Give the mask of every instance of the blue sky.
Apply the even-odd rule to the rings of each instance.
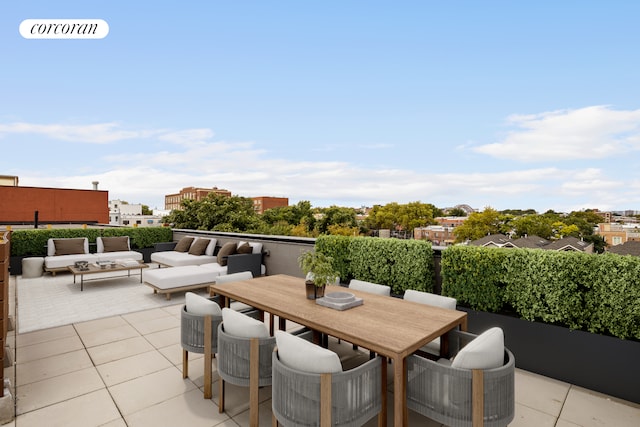
[[[0,7],[0,142],[4,156],[0,174],[19,176],[20,185],[90,189],[93,180],[113,198],[163,208],[164,196],[187,186],[226,188],[236,195],[289,197],[290,203],[308,199],[315,206],[353,206],[420,201],[442,207],[465,203],[477,208],[556,210],[640,210],[640,54],[639,2],[625,1],[319,1],[212,1],[202,2],[134,1],[36,1],[4,2]],[[23,19],[101,18],[109,24],[109,35],[100,40],[38,40],[22,38],[18,30]]]

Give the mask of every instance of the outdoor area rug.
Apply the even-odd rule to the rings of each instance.
[[[24,278],[17,276],[15,282],[17,293],[16,309],[17,313],[16,326],[18,333],[22,333],[138,311],[178,304],[184,304],[184,293],[178,292],[172,295],[171,300],[167,301],[164,295],[154,294],[152,288],[139,282],[140,276],[122,277],[123,272],[106,273],[102,277],[110,275],[122,276],[117,278],[86,281],[86,279],[99,276],[89,275],[85,277],[84,290],[80,292],[80,277],[73,284],[73,275],[69,273],[58,273],[55,277],[49,274],[36,278]],[[206,290],[200,294],[205,295]]]

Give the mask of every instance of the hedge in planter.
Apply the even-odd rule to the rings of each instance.
[[[610,254],[605,255],[525,249],[506,249],[454,246],[442,252],[442,262],[443,294],[457,298],[460,304],[476,310],[495,312],[505,312],[514,311],[521,318],[532,321],[536,320],[582,330],[610,334],[619,338],[631,338],[640,339],[640,258]]]
[[[407,289],[412,289],[429,292],[433,291],[433,251],[430,243],[425,241],[391,239],[364,237],[321,236],[316,241],[316,249],[339,260],[333,267],[340,271],[342,281],[346,283],[352,278],[369,281],[391,287],[394,294],[401,294]]]
[[[59,229],[38,229],[14,230],[11,235],[11,256],[46,256],[46,249],[48,238],[68,238],[87,237],[90,243],[95,243],[97,237],[102,236],[108,237],[117,236],[130,236],[131,248],[142,248],[153,247],[154,243],[172,241],[172,229],[163,227],[146,227],[132,228],[111,228],[99,229],[95,228]]]

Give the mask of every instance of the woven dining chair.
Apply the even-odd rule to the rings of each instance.
[[[332,353],[331,351],[310,343],[302,344],[300,338],[293,337],[299,343],[292,349],[298,362],[293,366],[284,362],[285,348],[281,340],[286,332],[278,331],[276,336],[278,340],[278,347],[272,354],[273,375],[272,382],[272,427],[281,424],[285,426],[333,426],[350,427],[361,426],[379,413],[382,407],[382,399],[381,395],[383,358],[377,357],[348,371],[342,371],[338,357],[334,352],[334,357],[337,361],[337,366],[324,370],[318,366],[325,366],[329,364],[324,356],[317,357],[313,353],[317,352]],[[309,364],[308,369],[302,370],[301,364]],[[313,347],[318,349],[309,351]]]
[[[405,300],[452,310],[456,310],[457,304],[457,300],[454,298],[431,293],[414,290],[409,289],[405,291],[403,298]],[[422,356],[438,360],[437,359],[441,356],[441,340],[439,337],[419,349],[416,353]]]
[[[272,373],[271,354],[275,346],[275,338],[270,336],[266,325],[258,320],[241,313],[226,308],[222,310],[223,316],[223,322],[219,324],[217,336],[218,340],[218,350],[217,367],[220,378],[219,383],[219,413],[225,412],[225,383],[230,383],[235,385],[249,388],[250,426],[258,426],[259,412],[259,404],[258,395],[260,387],[271,385],[272,379]]]
[[[447,360],[434,361],[417,355],[412,355],[407,358],[407,384],[406,395],[408,408],[447,426],[454,427],[505,427],[514,419],[515,411],[514,385],[515,373],[515,359],[512,353],[500,343],[503,331],[498,328],[492,328],[478,336],[460,331],[451,331],[451,340],[457,340],[456,347],[469,340],[467,346],[458,352],[453,361]]]
[[[200,354],[204,354],[204,398],[209,400],[212,396],[212,361],[217,350],[217,336],[218,326],[222,320],[221,310],[216,297],[212,298],[206,298],[187,291],[185,295],[186,302],[181,311],[181,346],[183,350],[183,378],[188,378],[188,358],[189,352]]]

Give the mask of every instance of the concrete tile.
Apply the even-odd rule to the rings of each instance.
[[[183,394],[197,388],[190,380],[183,380],[181,372],[175,367],[170,368],[160,371],[122,383],[116,385],[108,388],[111,394],[122,414],[129,415]]]
[[[97,372],[94,368],[88,368],[45,380],[21,386],[17,388],[16,398],[17,402],[17,414],[22,414],[76,397],[104,388],[104,384]]]
[[[183,350],[180,344],[174,344],[157,350],[173,364],[177,366],[182,370],[182,352]],[[189,352],[188,357],[189,362],[203,358],[203,354],[197,353]],[[189,368],[191,372],[192,363],[189,363]],[[202,365],[202,362],[195,362],[198,363]]]
[[[509,427],[555,427],[557,418],[549,414],[518,403],[515,403],[515,416],[513,421],[509,425]]]
[[[80,339],[77,335],[64,337],[53,341],[48,341],[22,347],[16,350],[17,363],[24,363],[39,359],[40,359],[84,349],[84,347]]]
[[[578,387],[572,386],[560,415],[560,419],[585,427],[615,426],[616,427],[636,427],[640,425],[640,405],[607,396],[593,391]]]
[[[125,426],[117,409],[114,403],[106,389],[102,389],[58,403],[18,416],[16,422],[21,426],[75,427],[98,426],[108,425],[114,427],[119,425]]]
[[[155,332],[161,331],[178,327],[180,327],[180,319],[177,318],[170,315],[166,315],[166,316],[134,323],[132,325],[140,334],[144,335]]]
[[[261,426],[267,426],[271,425],[272,415],[271,401],[270,399],[259,404],[259,420],[258,424]],[[244,427],[250,427],[250,413],[248,409],[243,412],[233,417],[233,419],[239,426]]]
[[[101,345],[109,343],[134,337],[140,336],[137,330],[128,324],[124,324],[124,325],[102,330],[93,331],[79,334],[84,344],[87,348]]]
[[[162,307],[161,309],[171,315],[175,317],[176,317],[180,318],[180,314],[182,309],[183,303],[179,303],[174,305]]]
[[[191,391],[169,399],[158,404],[125,416],[128,427],[169,427],[178,426],[201,427],[209,427],[230,420],[226,414],[219,414],[217,406],[209,399],[204,399],[200,390],[191,390]]]
[[[560,419],[556,422],[555,427],[582,427],[578,425],[561,419]]]
[[[116,360],[121,359],[153,350],[153,347],[144,337],[138,336],[132,338],[121,340],[89,348],[87,350],[93,362],[96,366],[111,362]]]
[[[16,347],[28,346],[41,343],[55,341],[62,338],[77,336],[76,329],[71,325],[64,326],[36,331],[17,335],[16,340]]]
[[[143,337],[147,340],[157,349],[173,345],[180,345],[180,337],[181,331],[179,326],[174,328],[168,329],[152,333],[146,334]]]
[[[78,334],[83,335],[105,330],[126,325],[129,324],[120,316],[113,316],[79,323],[75,323],[74,326]]]
[[[44,380],[72,372],[92,367],[93,365],[85,349],[80,350],[22,363],[16,365],[16,375],[17,387],[35,382]]]
[[[106,385],[110,386],[134,379],[155,372],[171,367],[171,363],[164,357],[156,351],[147,352],[117,360],[97,366],[97,369]]]
[[[161,308],[155,308],[157,309],[152,309],[135,312],[121,315],[124,320],[133,325],[137,323],[145,322],[151,320],[159,318],[166,317],[171,314]]]
[[[557,418],[559,415],[570,388],[570,384],[529,372],[518,369],[516,369],[515,382],[515,401],[538,411],[543,412]]]
[[[240,414],[249,409],[249,387],[242,387],[227,383],[225,385],[225,405],[224,412],[235,419]],[[270,402],[272,389],[271,387],[261,387],[259,390],[259,395],[258,399],[261,404],[265,402]],[[219,386],[218,381],[216,381],[212,388],[213,400],[217,406],[219,403]],[[247,421],[249,416],[247,412]]]

